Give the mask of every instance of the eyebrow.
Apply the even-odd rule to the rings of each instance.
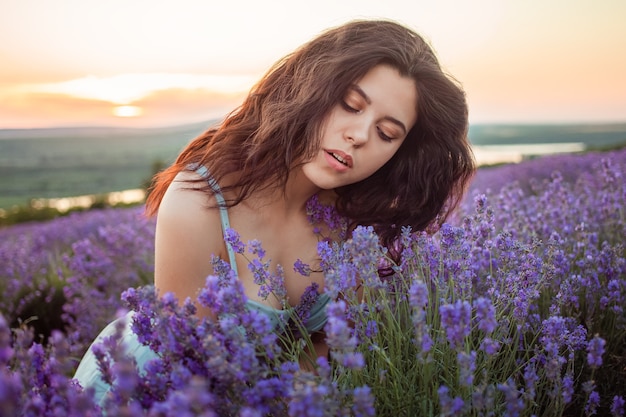
[[[369,106],[372,102],[371,99],[358,85],[354,84],[350,86],[350,90],[351,89],[358,93],[366,102]],[[407,129],[405,125],[399,120],[390,116],[385,116],[383,119],[387,120],[395,124],[401,128],[402,128],[404,133],[406,134],[407,133]]]

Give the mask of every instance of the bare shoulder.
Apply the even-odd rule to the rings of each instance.
[[[201,184],[189,181],[200,179],[199,175],[192,172],[180,172],[175,178],[164,195],[157,213],[157,228],[162,228],[172,226],[179,228],[182,227],[184,231],[192,236],[196,234],[201,234],[206,226],[213,229],[215,221],[219,221],[217,210],[208,209],[216,203],[214,197],[200,190]]]
[[[206,277],[213,272],[211,260],[213,255],[223,257],[225,249],[218,209],[210,208],[215,205],[215,197],[198,189],[201,184],[188,181],[200,178],[198,174],[191,172],[180,172],[167,190],[162,200],[157,213],[157,220],[155,244],[155,286],[161,295],[167,292],[173,292],[181,301],[188,297],[195,299],[198,291],[204,284]]]
[[[201,183],[191,182],[201,178],[196,172],[181,171],[176,176],[168,188],[159,206],[158,216],[176,214],[180,208],[192,209],[197,206],[207,206],[210,200],[210,196],[199,191]]]

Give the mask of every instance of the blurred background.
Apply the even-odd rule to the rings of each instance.
[[[248,90],[272,63],[327,28],[358,18],[392,18],[420,32],[432,43],[445,69],[461,82],[466,91],[470,108],[471,136],[479,163],[483,165],[511,162],[548,153],[585,151],[590,148],[620,146],[626,139],[626,2],[619,0],[586,1],[582,0],[480,0],[472,1],[344,0],[292,1],[121,0],[99,1],[83,0],[0,0],[0,210],[18,204],[34,205],[33,199],[67,197],[143,188],[154,171],[169,163],[186,143],[239,104]]]

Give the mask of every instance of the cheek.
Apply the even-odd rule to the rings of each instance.
[[[381,167],[394,157],[397,152],[399,152],[400,146],[398,146],[391,149],[384,149],[386,150],[380,152],[379,155],[379,163]]]
[[[374,173],[384,166],[391,158],[395,155],[396,151],[387,151],[385,152],[381,151],[372,156],[371,161],[369,165],[369,170],[368,176]]]

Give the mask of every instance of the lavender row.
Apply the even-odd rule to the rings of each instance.
[[[53,330],[63,330],[68,336],[74,355],[80,356],[102,328],[115,317],[115,312],[122,306],[120,295],[124,289],[153,282],[154,221],[144,218],[141,208],[128,209],[114,209],[76,213],[44,223],[28,223],[0,229],[0,312],[11,325],[16,326],[24,322],[35,329],[35,338],[47,338]]]
[[[0,231],[1,282],[2,288],[0,331],[0,415],[135,415],[158,416],[185,414],[190,416],[341,415],[623,415],[626,389],[626,265],[624,248],[626,151],[616,152],[552,157],[480,171],[458,216],[432,236],[403,230],[401,262],[393,264],[370,228],[358,228],[344,246],[322,242],[318,249],[326,275],[325,290],[332,298],[325,332],[331,351],[330,358],[311,358],[312,369],[301,367],[309,339],[300,330],[306,321],[306,310],[318,295],[314,287],[307,292],[284,333],[275,333],[264,316],[243,310],[244,296],[236,278],[223,263],[209,279],[198,301],[220,313],[218,322],[198,319],[191,304],[180,307],[171,296],[156,300],[151,286],[141,286],[151,281],[154,225],[135,209],[88,213],[39,225],[24,225]],[[91,340],[121,307],[135,311],[132,325],[140,340],[152,348],[159,356],[141,372],[122,353],[113,336],[96,348],[103,372],[113,388],[103,404],[95,404],[89,394],[70,380],[76,361]],[[62,290],[61,326],[44,341],[17,319],[28,320],[29,297],[45,301],[54,290]],[[280,296],[280,277],[263,268],[265,259],[253,259],[258,281]],[[257,243],[238,242],[237,248],[263,258]],[[336,223],[324,208],[313,208],[312,217]],[[357,276],[364,284],[362,291],[354,292]],[[306,264],[295,267],[306,274]]]

